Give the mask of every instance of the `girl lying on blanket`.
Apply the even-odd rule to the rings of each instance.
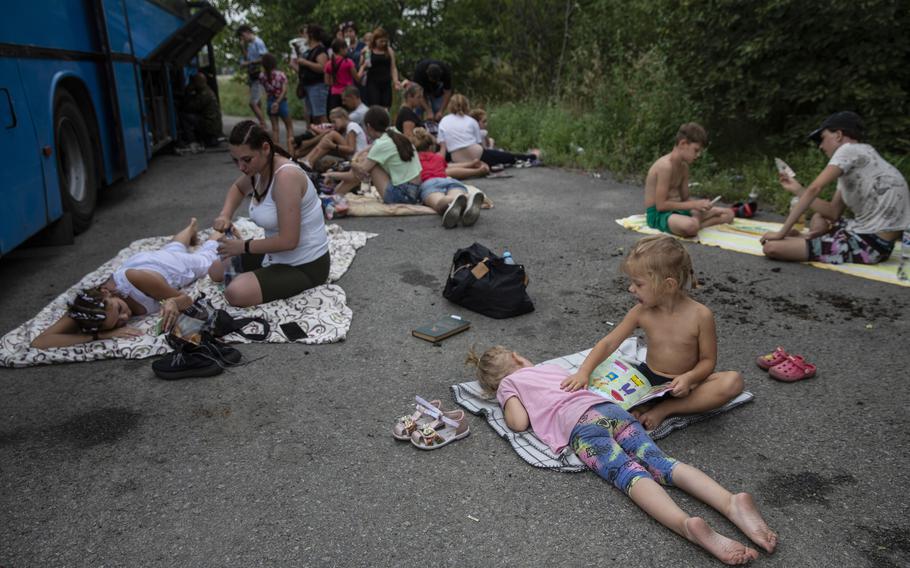
[[[467,361],[476,365],[479,383],[490,393],[494,393],[503,409],[507,426],[516,431],[524,431],[529,427],[556,453],[569,445],[582,461],[603,478],[613,483],[654,519],[683,537],[700,546],[727,564],[743,564],[758,557],[757,551],[714,531],[701,517],[691,517],[676,504],[661,485],[676,486],[713,507],[725,516],[750,539],[771,554],[776,547],[777,535],[768,528],[749,493],[732,494],[703,472],[664,454],[634,417],[617,405],[586,389],[578,390],[567,388],[570,378],[569,372],[556,365],[533,366],[529,360],[503,346],[496,346],[479,357],[472,351]]]
[[[197,250],[190,252],[188,247],[196,245],[197,222],[193,217],[188,226],[175,235],[170,243],[155,251],[140,252],[130,257],[100,286],[80,291],[69,305],[66,315],[36,337],[31,343],[32,347],[43,349],[69,346],[94,340],[118,337],[135,337],[141,335],[141,331],[125,326],[131,316],[160,313],[164,329],[170,329],[180,312],[192,305],[192,298],[179,291],[207,273],[210,266],[217,258],[217,240],[224,235],[216,230]]]

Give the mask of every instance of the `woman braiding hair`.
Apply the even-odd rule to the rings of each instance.
[[[372,179],[372,183],[383,197],[383,201],[388,204],[397,203],[416,204],[420,202],[420,181],[421,166],[415,149],[410,140],[390,124],[390,117],[387,110],[380,106],[372,106],[365,115],[364,120],[367,135],[374,140],[366,159],[363,163],[353,162],[352,167],[358,175],[364,176],[369,175]]]
[[[235,126],[229,137],[230,153],[242,174],[232,185],[227,193],[223,207],[213,224],[215,230],[226,231],[231,227],[233,215],[245,197],[252,194],[248,217],[265,230],[265,238],[244,240],[227,238],[221,239],[218,249],[222,261],[213,263],[209,273],[214,281],[223,281],[226,267],[230,265],[239,273],[225,288],[225,299],[233,306],[244,307],[289,297],[326,282],[328,278],[330,259],[321,203],[316,190],[306,173],[285,149],[275,144],[267,132],[254,121],[243,121]]]

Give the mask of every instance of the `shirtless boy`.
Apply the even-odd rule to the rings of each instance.
[[[689,167],[700,155],[707,143],[707,134],[703,127],[696,123],[682,124],[677,133],[675,146],[672,151],[657,160],[651,167],[647,175],[645,187],[645,201],[647,222],[648,226],[669,233],[685,237],[695,236],[701,228],[732,222],[734,215],[731,208],[712,207],[711,201],[706,199],[690,199],[688,184],[689,178]]]

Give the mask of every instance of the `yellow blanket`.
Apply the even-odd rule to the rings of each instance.
[[[682,239],[725,249],[759,256],[763,254],[759,237],[766,232],[776,231],[781,228],[781,223],[736,218],[732,225],[719,225],[701,230],[695,238]],[[901,243],[897,242],[888,261],[875,265],[845,264],[838,265],[815,262],[807,263],[816,267],[845,273],[869,279],[901,286],[910,287],[910,281],[898,279],[897,273],[901,252]],[[647,234],[661,234],[658,230],[648,227],[644,215],[634,215],[615,221],[620,225],[628,229]]]

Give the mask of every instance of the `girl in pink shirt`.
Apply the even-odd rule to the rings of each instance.
[[[561,385],[572,373],[555,365],[532,366],[529,360],[500,345],[487,350],[480,358],[472,350],[467,361],[477,366],[478,381],[489,394],[495,393],[509,428],[522,432],[529,427],[556,453],[569,446],[588,467],[623,491],[640,507],[658,522],[703,548],[727,564],[743,564],[758,557],[757,551],[716,532],[701,518],[688,516],[672,499],[661,485],[676,486],[713,507],[725,516],[754,542],[770,553],[776,547],[777,535],[769,529],[749,493],[732,494],[700,470],[669,457],[660,449],[631,414],[587,389],[571,390]]]
[[[324,67],[325,81],[330,87],[328,110],[330,111],[335,108],[342,107],[342,94],[347,87],[355,84],[355,81],[359,81],[359,76],[352,60],[347,57],[347,45],[343,39],[336,38],[332,44],[333,55]]]

